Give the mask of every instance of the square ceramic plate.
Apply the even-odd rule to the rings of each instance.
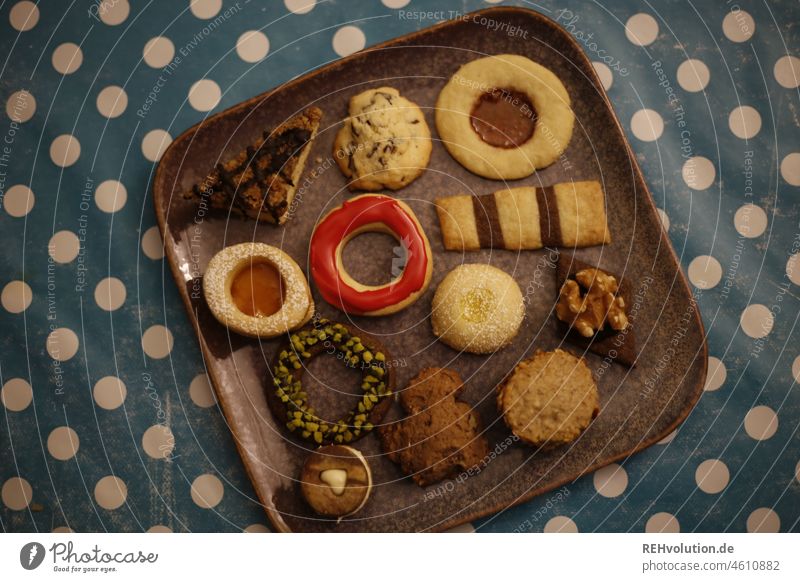
[[[341,60],[209,118],[178,136],[161,160],[154,183],[155,206],[169,262],[200,343],[212,382],[253,485],[274,527],[282,531],[440,531],[510,507],[645,448],[666,436],[685,418],[703,390],[707,359],[702,323],[634,157],[592,65],[572,37],[546,17],[522,8],[493,8],[384,43]],[[352,195],[332,158],[332,142],[353,94],[382,85],[392,86],[423,108],[435,141],[428,172],[397,194],[413,208],[431,240],[435,266],[430,290],[410,308],[389,317],[349,319],[350,323],[380,337],[398,363],[397,380],[400,389],[424,366],[455,368],[467,382],[463,396],[482,416],[491,450],[499,451],[479,474],[424,489],[417,486],[381,454],[375,434],[356,442],[372,465],[375,487],[369,503],[357,516],[339,522],[317,518],[303,502],[296,479],[309,450],[290,439],[267,409],[263,383],[279,340],[259,342],[232,334],[212,318],[201,294],[201,278],[209,258],[227,245],[256,240],[281,247],[306,269],[310,234],[319,217]],[[433,108],[439,91],[459,66],[485,54],[520,53],[553,70],[567,86],[576,117],[575,133],[563,158],[534,176],[514,182],[513,186],[591,179],[604,183],[613,244],[574,251],[576,257],[627,278],[634,295],[639,362],[632,370],[587,352],[584,357],[598,380],[602,412],[573,445],[543,453],[519,444],[503,445],[509,435],[495,409],[494,388],[503,377],[536,348],[549,349],[565,345],[552,311],[556,293],[554,253],[547,250],[519,253],[506,251],[444,252],[433,201],[436,197],[464,192],[486,194],[504,185],[475,176],[456,163],[436,140]],[[220,160],[226,160],[264,132],[311,104],[325,113],[300,185],[298,211],[283,228],[200,209],[180,196]],[[429,320],[432,292],[448,271],[464,262],[490,263],[513,275],[527,297],[526,319],[513,345],[491,356],[460,355],[434,339]],[[369,284],[388,279],[394,246],[381,235],[361,235],[347,246],[344,265],[356,278]],[[327,401],[318,411],[338,415],[351,405],[329,402],[321,378],[347,392],[349,386],[323,356],[313,360],[305,377],[312,400]],[[314,294],[321,315],[345,322],[347,318]],[[510,30],[526,31],[525,38],[505,33]]]

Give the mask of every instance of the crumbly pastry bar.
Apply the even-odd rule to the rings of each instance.
[[[511,250],[530,250],[553,246],[582,247],[610,243],[611,239],[607,224],[604,192],[599,182],[595,181],[561,183],[542,188],[524,187],[501,190],[491,194],[478,196],[460,195],[436,199],[436,204],[444,245],[447,250],[477,250],[481,248],[501,248]]]
[[[195,184],[183,197],[197,201],[206,200],[209,206],[244,215],[265,222],[283,224],[289,216],[289,209],[322,117],[322,111],[316,107],[311,107],[292,117],[271,132],[265,132],[260,138],[227,162],[218,164],[199,184]]]

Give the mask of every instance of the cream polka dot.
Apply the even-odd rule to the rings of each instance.
[[[309,12],[314,8],[316,4],[316,0],[284,0],[284,4],[289,11],[295,14],[305,14]]]
[[[714,165],[708,158],[697,156],[689,159],[685,162],[682,168],[682,176],[686,185],[695,190],[704,190],[711,186],[715,180],[716,172]]]
[[[603,62],[596,61],[592,63],[592,64],[597,74],[600,79],[602,85],[607,92],[610,89],[613,83],[613,74],[610,68]]]
[[[800,186],[800,153],[794,152],[789,154],[782,160],[780,168],[781,175],[786,182],[793,186]]]
[[[768,223],[768,218],[766,212],[761,208],[753,204],[748,203],[740,207],[735,214],[734,219],[734,225],[738,233],[747,238],[755,238],[763,234],[767,227]]]
[[[188,99],[191,106],[195,109],[202,112],[210,111],[217,106],[221,98],[221,91],[219,85],[213,81],[208,79],[203,79],[193,84],[189,91]]]
[[[26,0],[15,3],[9,13],[9,20],[12,27],[18,31],[23,32],[30,30],[35,27],[38,22],[40,15],[38,8],[34,2]]]
[[[113,311],[118,309],[124,304],[126,297],[126,288],[124,284],[120,279],[113,277],[109,277],[100,281],[96,286],[94,295],[97,305],[102,309],[106,311]]]
[[[381,0],[383,5],[389,8],[396,9],[402,8],[406,6],[410,3],[410,0]]]
[[[745,308],[741,315],[740,322],[743,331],[751,338],[762,338],[768,335],[771,331],[774,324],[774,317],[768,308],[761,304],[753,304]]]
[[[795,253],[787,260],[786,269],[786,273],[790,281],[796,285],[800,285],[800,253]]]
[[[65,43],[58,46],[54,51],[52,55],[52,64],[55,70],[60,73],[65,75],[74,73],[81,66],[83,59],[82,49],[77,45],[73,43]]]
[[[25,380],[21,378],[12,378],[5,383],[0,390],[0,399],[6,409],[12,412],[20,412],[27,408],[31,403],[33,398],[33,391],[31,385]]]
[[[270,533],[270,531],[265,524],[255,523],[257,524],[251,524],[242,530],[246,533]]]
[[[692,260],[688,268],[688,277],[692,284],[699,289],[705,290],[712,288],[718,284],[722,276],[722,268],[718,260],[711,256],[705,255],[701,255]]]
[[[727,377],[727,370],[723,362],[718,358],[711,356],[708,359],[708,370],[704,390],[709,392],[718,390],[724,383]]]
[[[780,519],[777,513],[773,510],[766,507],[755,509],[748,517],[746,527],[748,533],[778,533],[780,530]]]
[[[628,482],[628,478],[627,473],[623,467],[615,463],[613,463],[596,471],[593,476],[593,481],[596,491],[602,496],[611,498],[621,495],[626,489]]]
[[[3,206],[6,212],[11,216],[17,218],[26,216],[33,208],[35,201],[34,193],[25,185],[18,184],[10,187],[6,192],[3,198]]]
[[[568,517],[564,516],[555,516],[546,523],[544,527],[544,533],[578,533],[578,528],[574,521]]]
[[[649,45],[656,40],[659,30],[658,23],[650,14],[640,13],[629,18],[626,24],[625,30],[626,36],[631,43],[638,46],[645,46]]]
[[[669,217],[666,212],[662,209],[658,208],[657,210],[662,226],[665,231],[669,231],[670,225],[670,221]]]
[[[667,512],[660,512],[651,516],[648,520],[645,527],[646,533],[679,533],[680,529],[679,522],[675,516]]]
[[[268,38],[263,32],[256,30],[252,30],[244,33],[238,38],[236,46],[237,53],[242,60],[251,63],[257,62],[263,59],[269,53],[269,42]]]
[[[725,463],[717,459],[709,459],[702,462],[697,468],[695,474],[695,480],[699,488],[705,493],[714,494],[721,492],[727,486],[730,476],[728,468]]]
[[[29,285],[23,281],[12,281],[5,285],[0,296],[0,302],[5,310],[11,313],[17,314],[23,312],[30,306],[32,299],[32,291]]]
[[[32,488],[26,479],[18,477],[12,477],[5,482],[0,493],[3,502],[10,510],[19,511],[24,509],[28,506],[32,499]]]
[[[120,24],[126,20],[130,12],[130,8],[128,0],[102,0],[98,6],[97,13],[103,23],[110,26],[115,26]]]
[[[710,78],[710,72],[705,63],[697,59],[687,59],[677,68],[677,79],[680,86],[685,90],[689,92],[698,92],[704,90],[708,85]]]
[[[776,80],[782,87],[793,89],[800,86],[800,59],[793,56],[785,55],[776,61],[773,72]]]
[[[793,362],[792,367],[792,374],[796,383],[800,384],[800,356],[797,356]]]
[[[190,5],[190,10],[195,17],[202,19],[209,19],[215,17],[221,9],[222,5],[222,0],[191,0]]]
[[[75,533],[74,530],[66,526],[60,526],[53,529],[51,533],[57,533],[64,534]]]
[[[222,483],[219,478],[211,474],[203,474],[196,478],[191,486],[191,497],[195,504],[202,508],[207,509],[212,508],[219,504],[223,497],[224,493],[224,488]]]
[[[762,122],[761,117],[757,110],[750,106],[740,106],[731,111],[729,118],[729,128],[734,135],[741,139],[750,139],[756,136],[760,130]]]
[[[173,43],[169,38],[162,36],[151,38],[145,45],[143,51],[143,58],[145,63],[149,66],[155,68],[162,68],[166,66],[173,60],[175,53],[175,48]]]
[[[55,262],[64,264],[72,261],[76,258],[80,251],[80,240],[76,234],[67,230],[63,230],[54,234],[51,238],[48,244],[48,252],[50,256]]]
[[[64,461],[71,459],[77,454],[80,445],[80,441],[77,433],[72,428],[65,426],[54,429],[50,434],[47,441],[47,448],[51,456],[57,460]]]
[[[216,402],[215,396],[207,375],[203,374],[198,374],[191,382],[189,388],[190,399],[198,406],[204,408],[208,408],[214,406]]]
[[[161,525],[155,525],[148,529],[146,533],[173,533],[173,530],[167,526]]]
[[[747,434],[752,438],[759,441],[766,440],[774,436],[778,428],[779,423],[777,415],[773,409],[767,406],[762,405],[752,408],[746,415],[744,421],[744,426]]]
[[[51,144],[50,149],[50,156],[53,163],[60,167],[68,167],[73,165],[79,159],[81,148],[79,141],[73,135],[65,134],[55,138]]]
[[[106,180],[99,185],[95,192],[95,201],[99,209],[104,212],[111,213],[121,210],[124,206],[127,200],[127,189],[121,182],[114,180]]]
[[[153,260],[158,260],[164,258],[164,253],[163,242],[158,227],[154,226],[147,229],[142,237],[141,245],[143,253],[149,258]]]
[[[170,457],[175,445],[175,438],[170,428],[162,424],[156,424],[147,429],[143,435],[142,440],[142,447],[148,456],[154,459],[165,459]]]
[[[730,40],[734,42],[744,42],[752,37],[755,31],[755,23],[751,15],[743,10],[735,9],[728,13],[723,20],[722,26],[725,36]]]
[[[115,376],[106,376],[97,381],[93,389],[93,397],[97,405],[106,410],[112,410],[121,406],[125,400],[127,393],[126,386],[122,380]]]
[[[20,123],[27,122],[32,118],[36,110],[36,100],[32,94],[25,90],[20,90],[11,94],[6,103],[6,113],[11,120]]]
[[[167,328],[161,325],[153,325],[145,331],[142,337],[142,345],[143,349],[148,356],[155,359],[162,359],[169,355],[173,346],[173,335]]]
[[[127,487],[124,481],[116,476],[109,475],[100,479],[95,486],[94,493],[95,499],[98,505],[103,508],[109,510],[114,510],[122,506],[126,501],[128,492]]]
[[[657,442],[658,445],[665,445],[670,443],[674,439],[677,434],[677,430],[674,430],[664,437],[664,438]]]
[[[62,327],[54,330],[49,334],[46,343],[46,349],[52,359],[59,361],[65,361],[70,359],[77,353],[79,346],[79,340],[75,332],[68,328]]]
[[[631,119],[631,128],[634,135],[639,139],[646,142],[651,142],[656,140],[662,135],[664,127],[663,119],[658,112],[650,109],[643,109],[636,112]]]
[[[128,104],[128,98],[124,89],[118,86],[109,86],[100,91],[97,98],[97,108],[101,115],[108,118],[115,118],[120,116],[125,110]]]
[[[366,43],[366,38],[362,30],[354,26],[348,25],[337,30],[332,41],[334,51],[340,56],[344,57],[363,49]]]
[[[143,155],[150,161],[155,162],[159,161],[161,157],[173,140],[169,133],[161,129],[154,129],[147,133],[144,137],[141,144]]]

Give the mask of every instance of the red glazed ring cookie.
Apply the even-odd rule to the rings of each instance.
[[[418,220],[409,206],[387,195],[368,194],[352,198],[330,212],[317,225],[310,240],[310,260],[312,276],[323,298],[346,313],[373,316],[387,315],[403,309],[414,302],[427,290],[432,274],[432,255],[429,242]],[[344,269],[342,261],[342,250],[350,239],[364,232],[385,232],[395,237],[406,249],[407,262],[401,275],[384,285],[374,286],[364,285],[354,280]]]

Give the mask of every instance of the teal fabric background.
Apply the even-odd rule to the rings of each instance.
[[[164,133],[175,136],[204,117],[353,51],[491,4],[477,0],[320,1],[304,14],[291,13],[310,1],[223,0],[67,2],[5,2],[0,7],[0,102],[7,113],[0,113],[0,268],[0,376],[4,406],[0,406],[0,522],[4,531],[147,531],[154,527],[176,531],[262,531],[266,524],[223,418],[203,382],[204,364],[167,265],[160,255],[149,186]],[[518,3],[558,19],[583,44],[590,59],[611,64],[603,73],[611,100],[645,174],[673,244],[695,288],[708,334],[710,364],[707,389],[689,419],[664,443],[551,494],[460,529],[467,531],[616,531],[797,531],[800,517],[800,391],[800,352],[797,328],[800,299],[800,104],[797,79],[800,75],[800,11],[797,2],[715,2],[615,0]],[[168,68],[170,46],[181,65]]]

